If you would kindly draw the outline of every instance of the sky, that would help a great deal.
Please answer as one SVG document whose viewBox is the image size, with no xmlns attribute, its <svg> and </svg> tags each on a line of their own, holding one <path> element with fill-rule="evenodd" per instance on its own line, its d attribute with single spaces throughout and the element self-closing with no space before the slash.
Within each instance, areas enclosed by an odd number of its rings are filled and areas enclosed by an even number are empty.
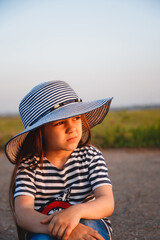
<svg viewBox="0 0 160 240">
<path fill-rule="evenodd" d="M 21 100 L 34 86 L 44 81 L 57 80 L 63 80 L 69 83 L 83 101 L 88 101 L 110 97 L 114 97 L 111 107 L 127 107 L 145 105 L 160 104 L 160 0 L 45 0 L 0 0 L 0 110 L 0 114 L 11 113 L 18 113 L 18 107 Z"/>
</svg>

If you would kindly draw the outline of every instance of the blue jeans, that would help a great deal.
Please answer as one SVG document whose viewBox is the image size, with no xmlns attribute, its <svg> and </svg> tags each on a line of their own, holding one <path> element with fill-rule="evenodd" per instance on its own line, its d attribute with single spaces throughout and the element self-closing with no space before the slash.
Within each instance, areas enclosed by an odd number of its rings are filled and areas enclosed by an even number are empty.
<svg viewBox="0 0 160 240">
<path fill-rule="evenodd" d="M 110 240 L 108 233 L 108 232 L 105 225 L 102 220 L 88 220 L 82 219 L 80 222 L 85 225 L 91 227 L 95 230 L 98 231 L 99 234 L 106 240 Z M 32 238 L 29 240 L 57 240 L 57 238 L 51 237 L 49 235 L 43 234 L 33 234 Z"/>
</svg>

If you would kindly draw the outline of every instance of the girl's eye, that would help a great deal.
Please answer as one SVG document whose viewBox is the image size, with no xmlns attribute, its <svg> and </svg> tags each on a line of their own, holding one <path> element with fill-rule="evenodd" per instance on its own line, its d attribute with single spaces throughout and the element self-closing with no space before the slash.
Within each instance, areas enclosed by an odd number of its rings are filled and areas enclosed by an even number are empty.
<svg viewBox="0 0 160 240">
<path fill-rule="evenodd" d="M 65 123 L 63 122 L 65 121 L 61 121 L 56 123 L 55 122 L 54 126 L 59 126 Z"/>
<path fill-rule="evenodd" d="M 77 116 L 73 119 L 77 120 L 81 119 L 81 116 Z"/>
</svg>

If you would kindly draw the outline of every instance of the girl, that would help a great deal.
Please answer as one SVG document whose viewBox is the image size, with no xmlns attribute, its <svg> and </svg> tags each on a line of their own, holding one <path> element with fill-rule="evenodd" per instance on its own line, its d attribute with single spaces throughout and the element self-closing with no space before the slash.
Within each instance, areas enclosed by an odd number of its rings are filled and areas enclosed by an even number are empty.
<svg viewBox="0 0 160 240">
<path fill-rule="evenodd" d="M 11 139 L 5 146 L 5 151 L 8 158 L 15 166 L 12 177 L 10 187 L 10 202 L 17 226 L 19 239 L 35 240 L 38 239 L 61 239 L 65 240 L 92 239 L 111 239 L 111 229 L 109 220 L 106 217 L 112 214 L 114 207 L 114 201 L 111 183 L 108 175 L 108 171 L 103 157 L 100 151 L 90 145 L 90 139 L 91 137 L 90 128 L 102 122 L 108 112 L 112 98 L 83 103 L 71 87 L 66 82 L 60 81 L 51 81 L 40 84 L 31 90 L 23 99 L 20 104 L 19 109 L 20 114 L 25 130 Z"/>
</svg>

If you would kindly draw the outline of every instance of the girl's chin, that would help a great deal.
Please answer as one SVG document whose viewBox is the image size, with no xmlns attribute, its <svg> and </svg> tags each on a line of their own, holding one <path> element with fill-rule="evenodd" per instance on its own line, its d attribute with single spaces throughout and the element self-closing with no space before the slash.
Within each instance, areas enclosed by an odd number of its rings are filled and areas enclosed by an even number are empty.
<svg viewBox="0 0 160 240">
<path fill-rule="evenodd" d="M 68 145 L 65 149 L 69 151 L 73 151 L 78 147 L 78 143 L 72 143 L 68 144 Z"/>
</svg>

